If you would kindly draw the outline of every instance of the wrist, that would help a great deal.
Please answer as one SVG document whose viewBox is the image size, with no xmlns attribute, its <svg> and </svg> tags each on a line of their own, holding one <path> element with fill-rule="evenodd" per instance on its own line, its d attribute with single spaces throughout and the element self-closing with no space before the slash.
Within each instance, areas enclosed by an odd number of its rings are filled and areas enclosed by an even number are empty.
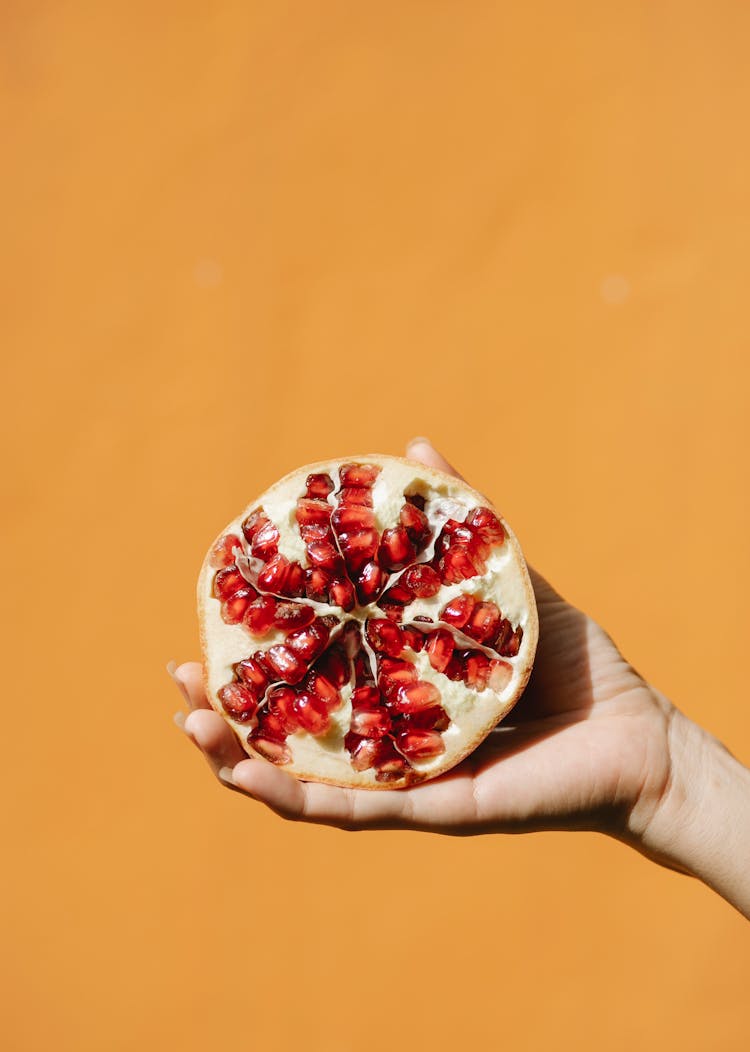
<svg viewBox="0 0 750 1052">
<path fill-rule="evenodd" d="M 626 839 L 654 861 L 700 879 L 750 917 L 750 772 L 715 738 L 670 705 L 666 733 L 669 758 L 668 776 L 656 802 L 649 808 L 633 808 Z"/>
</svg>

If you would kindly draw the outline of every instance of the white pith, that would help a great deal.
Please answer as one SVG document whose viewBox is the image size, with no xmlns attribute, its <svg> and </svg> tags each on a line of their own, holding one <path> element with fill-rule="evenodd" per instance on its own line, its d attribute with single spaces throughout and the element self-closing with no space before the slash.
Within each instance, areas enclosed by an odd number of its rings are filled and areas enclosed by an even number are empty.
<svg viewBox="0 0 750 1052">
<path fill-rule="evenodd" d="M 452 597 L 465 592 L 495 603 L 512 625 L 524 628 L 518 655 L 504 659 L 512 668 L 512 677 L 500 695 L 488 687 L 480 693 L 433 670 L 425 653 L 407 652 L 407 659 L 414 660 L 420 679 L 433 683 L 441 693 L 441 703 L 452 722 L 442 734 L 446 752 L 426 760 L 409 760 L 411 775 L 400 782 L 378 783 L 375 770 L 355 772 L 343 741 L 350 725 L 352 684 L 341 687 L 342 705 L 332 713 L 330 730 L 319 738 L 300 731 L 286 738 L 293 760 L 282 768 L 302 778 L 368 788 L 392 788 L 442 773 L 471 751 L 516 701 L 528 678 L 537 642 L 537 617 L 530 580 L 516 539 L 502 519 L 507 536 L 503 543 L 490 551 L 486 573 L 454 585 L 443 585 L 435 597 L 416 600 L 405 609 L 404 625 L 422 613 L 437 621 L 440 611 Z M 404 459 L 373 455 L 342 458 L 300 468 L 271 487 L 221 531 L 241 535 L 241 524 L 249 513 L 261 507 L 280 532 L 278 552 L 307 566 L 306 553 L 295 519 L 298 498 L 305 496 L 305 480 L 310 473 L 328 473 L 336 485 L 328 503 L 335 504 L 341 466 L 348 463 L 377 464 L 382 470 L 372 489 L 377 531 L 397 525 L 405 493 L 421 495 L 431 501 L 447 502 L 450 516 L 461 521 L 472 508 L 493 505 L 462 481 Z M 250 727 L 224 714 L 216 692 L 234 678 L 233 665 L 256 652 L 285 641 L 285 633 L 275 630 L 257 640 L 241 625 L 227 625 L 220 616 L 220 602 L 211 594 L 215 571 L 206 558 L 198 583 L 198 597 L 204 653 L 206 689 L 210 703 L 233 727 L 248 754 L 254 753 L 246 738 Z M 347 613 L 331 607 L 343 620 L 385 615 L 374 605 Z"/>
</svg>

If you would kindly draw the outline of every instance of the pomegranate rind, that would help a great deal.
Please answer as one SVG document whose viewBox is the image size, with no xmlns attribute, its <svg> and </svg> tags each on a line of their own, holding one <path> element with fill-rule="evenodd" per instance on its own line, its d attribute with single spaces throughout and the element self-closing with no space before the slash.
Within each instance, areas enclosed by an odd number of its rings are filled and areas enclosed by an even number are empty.
<svg viewBox="0 0 750 1052">
<path fill-rule="evenodd" d="M 261 640 L 254 640 L 240 624 L 228 625 L 220 617 L 220 602 L 212 595 L 216 567 L 211 562 L 216 543 L 228 534 L 241 534 L 241 523 L 261 507 L 281 531 L 280 552 L 305 565 L 304 547 L 295 524 L 296 500 L 304 495 L 307 476 L 328 474 L 336 483 L 328 502 L 334 503 L 339 484 L 339 468 L 346 464 L 371 464 L 381 469 L 373 490 L 379 532 L 396 525 L 404 492 L 422 494 L 459 505 L 466 515 L 476 507 L 491 508 L 506 532 L 494 565 L 490 558 L 487 572 L 456 584 L 444 585 L 435 597 L 415 600 L 408 608 L 407 624 L 417 615 L 432 617 L 433 625 L 421 624 L 423 629 L 439 627 L 439 612 L 453 596 L 463 593 L 496 603 L 524 633 L 517 656 L 506 659 L 513 671 L 508 683 L 499 695 L 489 688 L 478 692 L 433 670 L 424 649 L 413 657 L 421 679 L 437 685 L 452 722 L 443 735 L 446 751 L 423 762 L 413 762 L 401 778 L 378 782 L 375 770 L 355 771 L 343 743 L 351 720 L 351 686 L 342 688 L 343 703 L 331 716 L 331 730 L 317 737 L 298 731 L 285 740 L 293 759 L 281 768 L 299 779 L 347 787 L 394 790 L 440 776 L 472 753 L 515 705 L 529 681 L 538 639 L 538 619 L 533 589 L 519 543 L 507 523 L 486 497 L 459 479 L 405 458 L 368 454 L 320 462 L 296 469 L 271 486 L 225 527 L 209 547 L 199 576 L 197 594 L 205 689 L 210 705 L 229 723 L 249 756 L 260 756 L 247 741 L 248 725 L 234 720 L 222 708 L 217 692 L 231 680 L 234 663 L 284 640 L 283 633 L 273 630 Z M 370 608 L 369 617 L 384 617 Z M 390 584 L 398 580 L 399 572 L 392 574 Z M 330 609 L 342 616 L 344 611 Z"/>
</svg>

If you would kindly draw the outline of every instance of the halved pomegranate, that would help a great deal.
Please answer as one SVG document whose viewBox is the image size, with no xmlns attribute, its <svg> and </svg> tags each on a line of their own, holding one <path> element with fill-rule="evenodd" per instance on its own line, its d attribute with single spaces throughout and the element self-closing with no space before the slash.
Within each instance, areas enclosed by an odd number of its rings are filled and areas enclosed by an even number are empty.
<svg viewBox="0 0 750 1052">
<path fill-rule="evenodd" d="M 521 551 L 511 530 L 483 497 L 460 480 L 408 460 L 385 456 L 363 456 L 303 467 L 280 480 L 232 522 L 210 548 L 200 576 L 198 594 L 207 696 L 232 727 L 248 753 L 262 757 L 302 779 L 363 788 L 401 788 L 441 774 L 470 753 L 515 704 L 527 683 L 535 653 L 538 625 L 533 592 Z"/>
</svg>

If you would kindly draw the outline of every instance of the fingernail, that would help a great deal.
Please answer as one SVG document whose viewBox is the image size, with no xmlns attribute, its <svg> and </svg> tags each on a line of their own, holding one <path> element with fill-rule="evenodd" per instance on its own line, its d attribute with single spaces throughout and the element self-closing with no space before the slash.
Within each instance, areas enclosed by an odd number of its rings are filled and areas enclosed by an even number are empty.
<svg viewBox="0 0 750 1052">
<path fill-rule="evenodd" d="M 178 687 L 184 698 L 189 703 L 189 698 L 186 686 L 184 682 L 178 674 L 178 669 L 179 667 L 175 661 L 172 660 L 167 663 L 166 668 L 169 675 Z"/>
<path fill-rule="evenodd" d="M 233 769 L 225 766 L 226 767 L 221 767 L 218 773 L 218 777 L 224 784 L 233 788 L 237 788 L 233 777 Z"/>
<path fill-rule="evenodd" d="M 407 451 L 413 447 L 419 444 L 424 444 L 431 445 L 430 439 L 424 436 L 416 436 L 411 439 L 407 444 Z"/>
<path fill-rule="evenodd" d="M 181 711 L 179 711 L 174 714 L 173 719 L 175 725 L 189 737 L 192 737 L 186 727 L 186 715 Z"/>
</svg>

